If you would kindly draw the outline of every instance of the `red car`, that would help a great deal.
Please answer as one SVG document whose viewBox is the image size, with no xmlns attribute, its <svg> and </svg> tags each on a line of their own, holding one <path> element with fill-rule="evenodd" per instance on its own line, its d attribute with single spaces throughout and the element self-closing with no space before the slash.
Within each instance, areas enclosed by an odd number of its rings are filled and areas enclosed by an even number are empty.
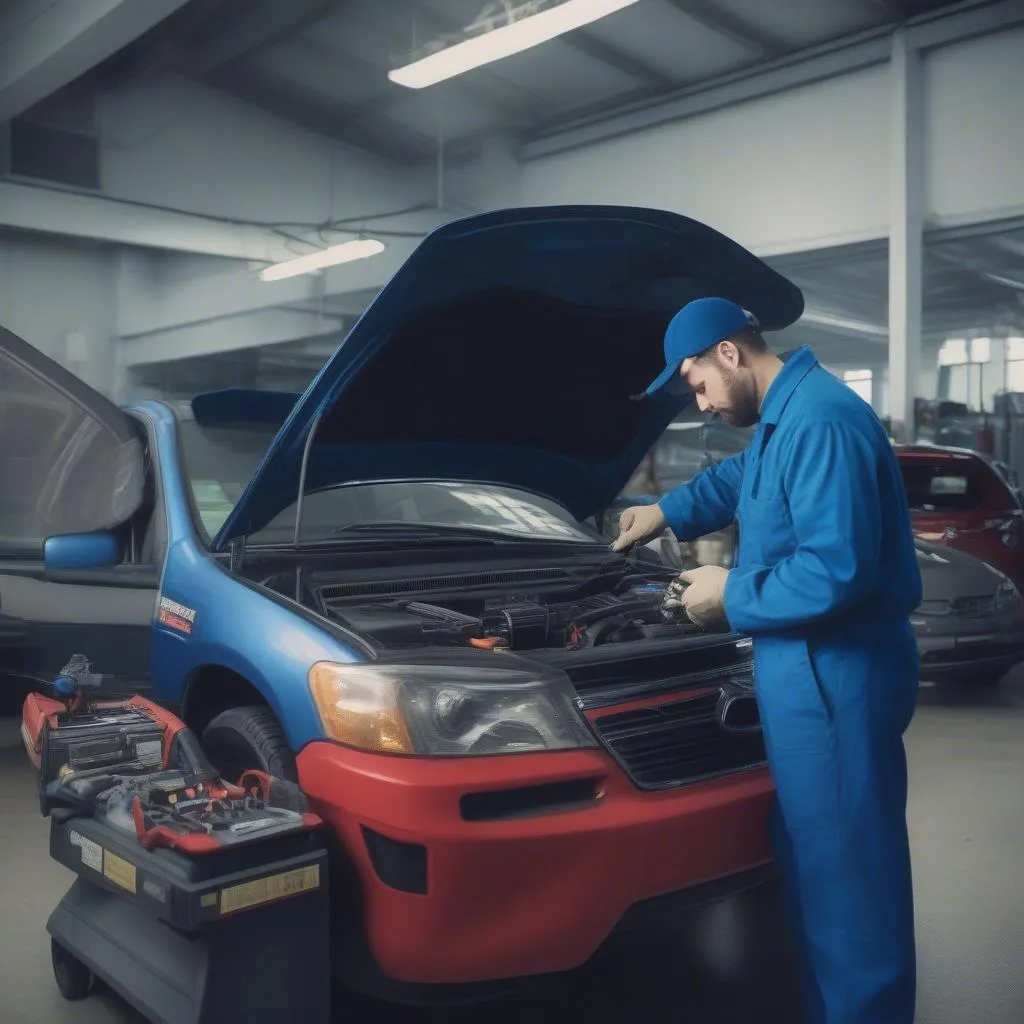
<svg viewBox="0 0 1024 1024">
<path fill-rule="evenodd" d="M 1024 583 L 1024 501 L 1012 470 L 979 453 L 963 449 L 923 446 L 904 446 L 897 449 L 916 534 L 923 540 L 965 551 L 1005 573 L 1022 589 Z"/>
</svg>

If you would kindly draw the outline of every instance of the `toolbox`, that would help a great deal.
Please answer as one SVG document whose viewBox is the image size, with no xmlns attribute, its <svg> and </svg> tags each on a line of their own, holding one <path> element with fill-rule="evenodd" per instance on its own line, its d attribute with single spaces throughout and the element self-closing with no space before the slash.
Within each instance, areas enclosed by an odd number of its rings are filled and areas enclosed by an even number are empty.
<svg viewBox="0 0 1024 1024">
<path fill-rule="evenodd" d="M 252 1024 L 327 1024 L 329 1017 L 329 944 L 327 855 L 320 834 L 314 831 L 269 839 L 253 845 L 197 858 L 169 849 L 146 850 L 124 841 L 116 830 L 92 819 L 51 820 L 51 855 L 79 875 L 48 921 L 55 977 L 64 997 L 75 1000 L 90 994 L 99 978 L 154 1024 L 225 1024 L 236 1021 Z"/>
<path fill-rule="evenodd" d="M 330 1003 L 328 855 L 320 819 L 310 812 L 298 786 L 255 770 L 244 773 L 238 783 L 225 783 L 209 765 L 193 734 L 175 716 L 139 697 L 117 702 L 50 699 L 33 694 L 24 701 L 22 730 L 28 755 L 39 770 L 40 811 L 50 818 L 50 856 L 78 876 L 48 920 L 55 981 L 69 1000 L 83 999 L 103 983 L 154 1024 L 289 1024 L 328 1024 Z"/>
<path fill-rule="evenodd" d="M 66 998 L 79 999 L 91 994 L 99 978 L 154 1024 L 226 1024 L 235 1020 L 249 1024 L 326 1024 L 329 1018 L 329 943 L 327 854 L 319 831 L 305 831 L 198 857 L 165 847 L 146 851 L 123 832 L 93 818 L 51 816 L 50 855 L 79 875 L 48 921 L 56 983 Z"/>
</svg>

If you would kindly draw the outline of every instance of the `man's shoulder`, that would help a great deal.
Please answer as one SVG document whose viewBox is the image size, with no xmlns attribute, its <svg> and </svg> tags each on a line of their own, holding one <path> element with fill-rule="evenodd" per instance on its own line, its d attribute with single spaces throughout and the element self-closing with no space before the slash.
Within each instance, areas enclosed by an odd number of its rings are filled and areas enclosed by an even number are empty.
<svg viewBox="0 0 1024 1024">
<path fill-rule="evenodd" d="M 870 405 L 847 385 L 821 366 L 817 364 L 802 382 L 796 394 L 794 427 L 810 427 L 843 424 L 867 433 L 873 439 L 887 438 L 879 418 Z"/>
</svg>

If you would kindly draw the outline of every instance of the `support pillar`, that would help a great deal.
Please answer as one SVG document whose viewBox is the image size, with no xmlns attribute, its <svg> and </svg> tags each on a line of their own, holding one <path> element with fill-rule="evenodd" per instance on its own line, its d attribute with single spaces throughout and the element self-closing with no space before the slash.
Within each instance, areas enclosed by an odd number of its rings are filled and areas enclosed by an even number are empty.
<svg viewBox="0 0 1024 1024">
<path fill-rule="evenodd" d="M 914 442 L 914 400 L 918 392 L 921 360 L 924 191 L 924 96 L 920 56 L 910 43 L 905 29 L 900 28 L 893 34 L 891 66 L 889 285 L 889 350 L 888 399 L 893 435 L 899 443 Z"/>
</svg>

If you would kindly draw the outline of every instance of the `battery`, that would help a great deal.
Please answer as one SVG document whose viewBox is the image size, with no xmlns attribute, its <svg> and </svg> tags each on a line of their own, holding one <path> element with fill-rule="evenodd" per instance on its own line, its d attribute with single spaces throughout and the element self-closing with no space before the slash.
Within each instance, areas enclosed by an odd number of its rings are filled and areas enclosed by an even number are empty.
<svg viewBox="0 0 1024 1024">
<path fill-rule="evenodd" d="M 55 729 L 46 721 L 40 735 L 40 787 L 44 790 L 47 785 L 63 775 L 101 770 L 125 772 L 159 771 L 162 760 L 165 727 L 141 709 L 124 706 L 108 709 L 98 709 L 91 712 L 61 715 L 57 717 Z"/>
</svg>

